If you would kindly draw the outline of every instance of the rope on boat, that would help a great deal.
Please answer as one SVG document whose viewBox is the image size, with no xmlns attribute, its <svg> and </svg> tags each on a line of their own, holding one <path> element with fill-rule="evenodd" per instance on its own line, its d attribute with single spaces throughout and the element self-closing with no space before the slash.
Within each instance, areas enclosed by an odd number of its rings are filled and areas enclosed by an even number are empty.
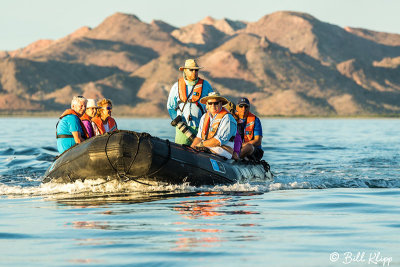
<svg viewBox="0 0 400 267">
<path fill-rule="evenodd" d="M 270 167 L 269 163 L 264 160 L 261 160 L 260 162 L 263 166 L 265 171 L 268 171 L 266 172 L 270 171 Z"/>
<path fill-rule="evenodd" d="M 133 156 L 128 168 L 126 170 L 124 165 L 124 173 L 120 173 L 117 168 L 113 165 L 108 155 L 107 148 L 109 141 L 111 137 L 115 132 L 110 132 L 105 145 L 105 153 L 108 161 L 110 165 L 115 172 L 118 178 L 119 182 L 125 182 L 129 180 L 132 180 L 138 183 L 145 185 L 151 186 L 150 184 L 142 182 L 136 179 L 139 176 L 126 175 L 126 172 L 129 171 L 135 161 L 138 154 L 141 141 L 142 137 L 146 137 L 151 136 L 147 133 L 140 133 L 140 135 L 139 136 L 136 132 L 132 132 L 136 135 L 138 141 L 137 142 L 137 147 L 134 156 Z M 154 171 L 153 172 L 146 175 L 146 176 L 150 176 L 154 175 L 163 169 L 168 162 L 171 157 L 171 148 L 170 141 L 166 140 L 167 145 L 168 149 L 168 153 L 167 156 L 159 167 L 159 168 Z"/>
<path fill-rule="evenodd" d="M 158 169 L 146 175 L 147 176 L 151 176 L 157 173 L 165 167 L 171 157 L 171 147 L 170 142 L 167 138 L 166 142 L 168 147 L 168 155 Z M 133 176 L 129 175 L 129 176 L 124 174 L 123 177 L 127 178 L 125 179 L 130 179 L 142 184 L 147 185 L 151 185 L 137 180 L 135 178 L 139 177 L 137 176 Z M 140 141 L 140 137 L 142 136 L 146 137 L 151 136 L 147 133 L 141 133 L 137 140 L 139 140 L 138 145 L 137 151 L 135 157 L 135 159 L 138 153 Z M 133 159 L 128 169 L 128 171 L 131 167 L 134 161 Z M 118 172 L 117 170 L 117 175 L 121 175 Z M 135 134 L 137 135 L 136 132 Z"/>
<path fill-rule="evenodd" d="M 132 165 L 136 159 L 137 156 L 139 151 L 139 147 L 141 142 L 141 138 L 142 136 L 147 137 L 148 134 L 146 133 L 140 133 L 140 135 L 139 135 L 135 132 L 133 132 L 137 138 L 138 142 L 137 141 L 137 146 L 135 154 L 129 166 L 125 172 L 126 174 L 127 170 L 129 171 L 132 166 Z"/>
<path fill-rule="evenodd" d="M 110 159 L 108 155 L 107 150 L 108 143 L 112 135 L 116 133 L 115 131 L 110 133 L 109 134 L 109 135 L 106 142 L 105 149 L 105 153 L 108 161 L 110 165 L 116 173 L 119 181 L 120 183 L 125 182 L 129 180 L 132 180 L 140 184 L 151 186 L 151 185 L 137 180 L 135 177 L 127 176 L 126 174 L 122 174 L 117 170 L 119 169 L 115 168 Z M 140 141 L 141 134 L 138 136 L 136 132 L 135 134 L 138 139 L 138 143 L 136 151 L 132 161 L 128 169 L 129 170 L 136 158 L 138 154 Z M 125 179 L 124 181 L 120 178 L 124 178 Z"/>
</svg>

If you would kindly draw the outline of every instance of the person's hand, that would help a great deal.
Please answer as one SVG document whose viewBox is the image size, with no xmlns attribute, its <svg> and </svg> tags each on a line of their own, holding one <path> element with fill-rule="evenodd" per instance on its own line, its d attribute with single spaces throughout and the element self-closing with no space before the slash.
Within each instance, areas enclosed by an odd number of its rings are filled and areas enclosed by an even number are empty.
<svg viewBox="0 0 400 267">
<path fill-rule="evenodd" d="M 200 152 L 211 153 L 210 149 L 209 148 L 204 146 L 200 147 L 198 147 L 197 145 L 196 150 Z"/>
<path fill-rule="evenodd" d="M 199 148 L 204 147 L 203 141 L 202 141 L 195 146 Z"/>
</svg>

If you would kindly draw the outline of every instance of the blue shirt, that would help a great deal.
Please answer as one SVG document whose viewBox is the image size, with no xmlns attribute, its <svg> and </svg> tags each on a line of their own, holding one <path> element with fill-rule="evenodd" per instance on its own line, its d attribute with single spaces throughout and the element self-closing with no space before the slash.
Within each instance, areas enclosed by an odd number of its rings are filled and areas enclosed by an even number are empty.
<svg viewBox="0 0 400 267">
<path fill-rule="evenodd" d="M 216 133 L 213 137 L 219 141 L 221 146 L 227 144 L 230 140 L 232 137 L 236 136 L 237 128 L 237 123 L 236 121 L 231 114 L 228 113 L 228 114 L 224 116 L 221 120 Z M 200 125 L 199 130 L 197 134 L 197 137 L 202 138 L 202 131 L 204 123 L 205 115 L 204 113 L 200 121 Z M 210 126 L 212 125 L 216 115 L 213 119 L 210 113 Z"/>
<path fill-rule="evenodd" d="M 261 136 L 262 138 L 263 134 L 262 129 L 262 125 L 259 118 L 257 116 L 255 119 L 254 135 L 255 136 Z"/>
<path fill-rule="evenodd" d="M 84 133 L 80 124 L 80 120 L 77 116 L 73 115 L 67 115 L 60 120 L 57 126 L 57 135 L 72 135 L 72 132 L 81 132 L 81 136 L 84 136 Z M 72 137 L 70 138 L 57 138 L 57 148 L 60 154 L 71 147 L 76 144 L 74 138 Z"/>
<path fill-rule="evenodd" d="M 178 105 L 179 98 L 178 81 L 172 87 L 170 91 L 167 103 L 167 108 L 171 119 L 175 119 L 178 115 L 182 115 L 183 121 L 185 121 L 188 126 L 199 127 L 201 117 L 203 114 L 202 112 L 196 104 L 196 103 L 187 102 L 183 111 L 183 116 L 181 110 L 185 104 L 180 102 L 179 107 L 181 109 L 175 110 Z M 205 79 L 202 88 L 202 92 L 200 98 L 207 96 L 210 92 L 214 92 L 211 86 Z M 193 87 L 187 84 L 189 83 L 185 80 L 186 86 L 186 93 L 187 95 L 191 94 L 190 96 L 189 99 L 192 99 L 193 95 L 191 92 Z M 202 107 L 203 111 L 206 112 L 206 106 L 198 102 Z M 190 114 L 192 120 L 188 120 Z"/>
</svg>

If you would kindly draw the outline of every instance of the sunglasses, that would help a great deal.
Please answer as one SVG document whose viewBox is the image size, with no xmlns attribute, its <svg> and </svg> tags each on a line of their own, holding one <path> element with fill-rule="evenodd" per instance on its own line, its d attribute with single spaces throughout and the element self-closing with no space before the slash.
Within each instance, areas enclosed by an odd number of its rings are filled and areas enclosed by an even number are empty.
<svg viewBox="0 0 400 267">
<path fill-rule="evenodd" d="M 195 71 L 196 71 L 197 73 L 198 69 L 187 69 L 192 72 Z"/>
<path fill-rule="evenodd" d="M 249 108 L 249 106 L 242 104 L 238 106 L 241 108 L 247 108 L 245 109 Z"/>
<path fill-rule="evenodd" d="M 212 105 L 216 106 L 221 102 L 219 101 L 215 102 L 207 102 L 207 104 L 211 106 Z"/>
<path fill-rule="evenodd" d="M 101 109 L 112 110 L 112 107 L 104 107 Z"/>
</svg>

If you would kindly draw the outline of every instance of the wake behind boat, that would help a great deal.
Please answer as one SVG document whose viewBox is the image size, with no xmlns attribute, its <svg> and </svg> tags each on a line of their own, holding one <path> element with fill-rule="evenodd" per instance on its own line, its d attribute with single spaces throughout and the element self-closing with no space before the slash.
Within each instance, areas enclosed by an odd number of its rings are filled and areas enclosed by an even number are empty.
<svg viewBox="0 0 400 267">
<path fill-rule="evenodd" d="M 78 180 L 97 179 L 128 181 L 135 181 L 141 184 L 149 185 L 168 184 L 180 184 L 187 183 L 194 186 L 209 185 L 231 184 L 239 182 L 272 180 L 272 174 L 266 161 L 257 162 L 228 160 L 213 154 L 198 151 L 187 146 L 184 146 L 143 133 L 121 130 L 94 137 L 87 140 L 67 150 L 56 159 L 45 173 L 43 182 L 51 182 L 70 183 Z"/>
</svg>

